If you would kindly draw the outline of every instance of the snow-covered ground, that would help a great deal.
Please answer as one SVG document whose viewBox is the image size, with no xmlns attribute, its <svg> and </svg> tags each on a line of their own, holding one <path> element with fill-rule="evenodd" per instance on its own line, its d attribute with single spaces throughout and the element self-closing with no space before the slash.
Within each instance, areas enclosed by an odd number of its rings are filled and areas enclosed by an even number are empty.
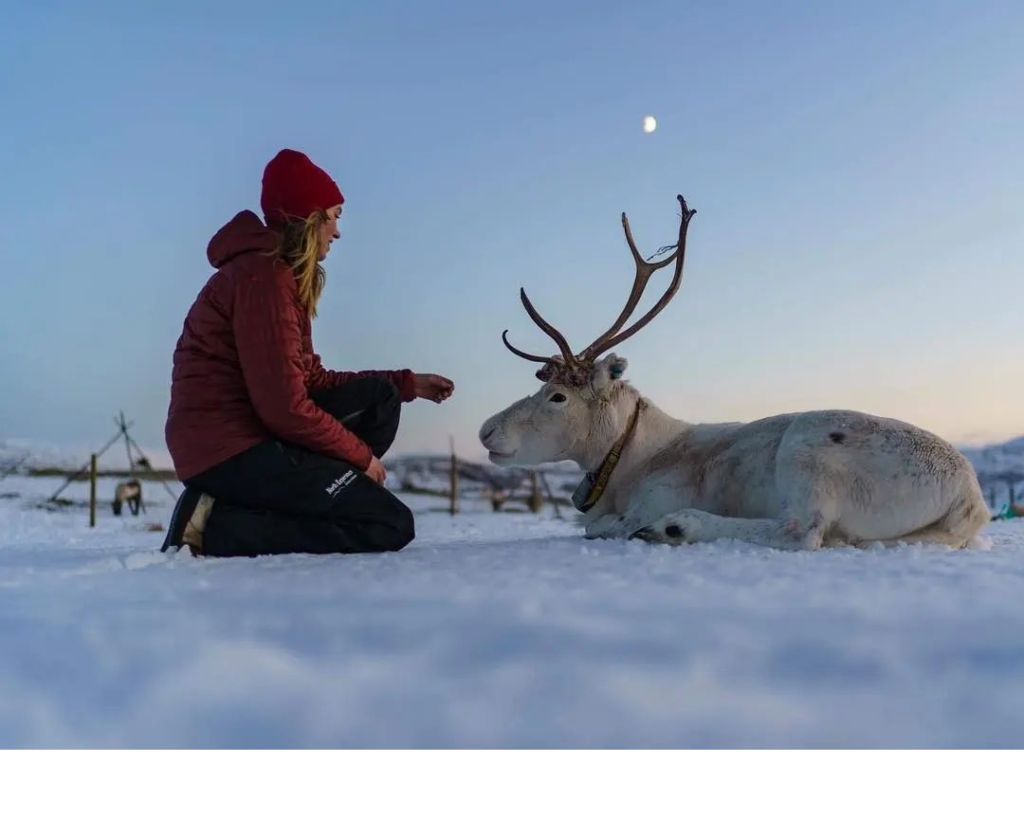
<svg viewBox="0 0 1024 817">
<path fill-rule="evenodd" d="M 335 557 L 300 556 L 220 561 L 158 554 L 162 534 L 142 530 L 144 521 L 166 522 L 170 499 L 158 485 L 147 485 L 149 516 L 113 518 L 104 503 L 97 529 L 89 530 L 84 507 L 52 513 L 32 507 L 60 482 L 13 476 L 0 483 L 0 747 L 1024 747 L 1024 519 L 991 524 L 992 550 L 959 552 L 920 546 L 791 554 L 731 541 L 676 549 L 623 542 L 585 542 L 570 521 L 473 509 L 454 518 L 438 511 L 444 500 L 409 497 L 417 513 L 418 539 L 399 554 Z M 75 484 L 68 495 L 82 501 L 88 489 Z M 100 485 L 100 498 L 110 498 L 113 482 Z"/>
</svg>

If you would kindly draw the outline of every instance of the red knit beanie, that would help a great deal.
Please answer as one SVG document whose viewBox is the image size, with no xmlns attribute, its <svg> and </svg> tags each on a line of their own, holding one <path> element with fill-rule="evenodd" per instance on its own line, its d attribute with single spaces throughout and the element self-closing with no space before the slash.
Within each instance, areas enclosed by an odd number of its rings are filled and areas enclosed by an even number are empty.
<svg viewBox="0 0 1024 817">
<path fill-rule="evenodd" d="M 317 210 L 327 210 L 344 202 L 344 197 L 333 179 L 323 170 L 317 166 L 303 153 L 284 148 L 267 164 L 262 181 L 261 205 L 268 224 L 280 224 L 289 219 L 304 219 Z"/>
</svg>

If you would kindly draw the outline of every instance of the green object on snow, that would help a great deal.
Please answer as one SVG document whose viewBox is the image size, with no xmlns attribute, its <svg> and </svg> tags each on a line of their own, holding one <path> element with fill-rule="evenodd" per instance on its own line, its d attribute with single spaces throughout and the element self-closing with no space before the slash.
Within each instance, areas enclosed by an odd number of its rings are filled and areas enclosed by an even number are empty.
<svg viewBox="0 0 1024 817">
<path fill-rule="evenodd" d="M 1020 512 L 1019 507 L 1005 502 L 1000 511 L 992 518 L 995 519 L 1006 520 L 1023 516 Z"/>
</svg>

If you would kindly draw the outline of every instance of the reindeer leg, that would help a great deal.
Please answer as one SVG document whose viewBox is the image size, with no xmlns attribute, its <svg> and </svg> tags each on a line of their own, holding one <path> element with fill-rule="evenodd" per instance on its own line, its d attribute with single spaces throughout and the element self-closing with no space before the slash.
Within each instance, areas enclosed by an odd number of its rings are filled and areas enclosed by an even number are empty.
<svg viewBox="0 0 1024 817">
<path fill-rule="evenodd" d="M 814 550 L 820 548 L 824 539 L 825 527 L 819 515 L 805 521 L 795 518 L 783 520 L 773 519 L 750 519 L 725 517 L 693 509 L 687 509 L 665 515 L 654 523 L 634 531 L 631 537 L 654 543 L 665 543 L 674 545 L 713 541 L 720 539 L 734 539 L 785 550 Z"/>
<path fill-rule="evenodd" d="M 585 539 L 617 538 L 613 531 L 616 527 L 620 516 L 616 514 L 604 514 L 587 523 L 585 530 Z"/>
<path fill-rule="evenodd" d="M 670 473 L 661 473 L 648 476 L 633 492 L 634 496 L 640 497 L 639 501 L 632 505 L 622 514 L 609 514 L 594 521 L 600 524 L 600 533 L 595 535 L 604 538 L 628 539 L 636 531 L 658 520 L 671 510 L 680 507 L 680 494 L 674 475 Z M 592 529 L 588 524 L 587 533 L 589 537 Z"/>
</svg>

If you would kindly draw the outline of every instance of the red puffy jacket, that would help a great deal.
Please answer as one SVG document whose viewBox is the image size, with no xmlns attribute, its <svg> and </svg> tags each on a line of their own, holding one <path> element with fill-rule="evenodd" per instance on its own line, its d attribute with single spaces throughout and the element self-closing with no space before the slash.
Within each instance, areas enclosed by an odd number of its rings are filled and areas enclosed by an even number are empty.
<svg viewBox="0 0 1024 817">
<path fill-rule="evenodd" d="M 365 471 L 373 455 L 368 446 L 309 398 L 310 391 L 336 386 L 356 377 L 379 376 L 396 383 L 405 402 L 415 398 L 413 373 L 409 370 L 393 371 L 337 372 L 325 370 L 312 348 L 310 315 L 299 305 L 293 272 L 269 254 L 277 247 L 279 235 L 265 226 L 253 211 L 240 212 L 211 239 L 207 256 L 216 270 L 188 313 L 173 358 L 171 401 L 164 435 L 179 479 L 186 480 L 273 436 L 348 462 Z"/>
</svg>

